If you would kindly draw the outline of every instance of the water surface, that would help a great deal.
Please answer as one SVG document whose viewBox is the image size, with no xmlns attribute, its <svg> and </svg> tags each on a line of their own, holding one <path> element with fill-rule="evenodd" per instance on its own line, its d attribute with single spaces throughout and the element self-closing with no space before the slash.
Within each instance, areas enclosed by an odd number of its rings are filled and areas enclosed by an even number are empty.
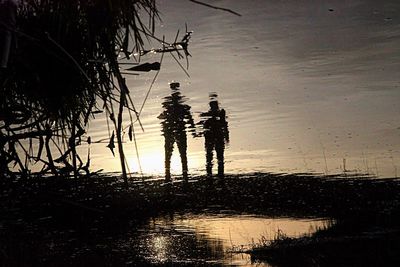
<svg viewBox="0 0 400 267">
<path fill-rule="evenodd" d="M 217 1 L 216 5 L 228 7 L 242 14 L 241 17 L 196 5 L 188 1 L 158 1 L 163 20 L 157 29 L 157 34 L 172 41 L 175 37 L 177 29 L 184 31 L 185 22 L 194 33 L 188 49 L 191 53 L 188 78 L 169 54 L 165 55 L 160 73 L 142 113 L 143 132 L 136 126 L 142 168 L 145 173 L 162 173 L 164 160 L 163 143 L 158 116 L 162 110 L 162 98 L 170 94 L 168 83 L 173 80 L 181 82 L 182 93 L 187 96 L 195 116 L 207 110 L 208 92 L 218 92 L 221 105 L 227 112 L 231 135 L 231 142 L 226 152 L 226 171 L 233 173 L 260 171 L 273 172 L 313 172 L 330 174 L 348 171 L 374 174 L 380 177 L 393 177 L 398 175 L 400 156 L 400 19 L 399 15 L 400 3 L 394 0 L 382 1 L 359 1 L 355 0 L 315 1 L 308 0 L 292 1 L 255 0 Z M 126 77 L 136 106 L 140 107 L 155 73 L 149 73 Z M 118 170 L 118 159 L 113 157 L 104 144 L 92 145 L 92 161 L 94 169 L 101 168 L 111 171 Z M 205 173 L 204 139 L 189 139 L 189 168 L 192 172 Z M 91 124 L 92 139 L 107 138 L 107 128 L 104 118 L 100 118 Z M 133 143 L 127 141 L 126 150 L 131 171 L 139 171 Z M 176 150 L 173 156 L 172 169 L 174 173 L 180 173 L 180 163 Z M 160 61 L 160 54 L 148 54 L 141 62 Z M 153 42 L 148 46 L 157 48 L 160 44 Z"/>
<path fill-rule="evenodd" d="M 226 266 L 253 266 L 249 254 L 239 253 L 231 253 L 232 251 L 245 250 L 259 243 L 261 238 L 268 240 L 276 238 L 278 232 L 294 237 L 315 232 L 318 228 L 325 227 L 330 223 L 328 220 L 318 219 L 272 218 L 249 215 L 215 214 L 176 214 L 154 218 L 138 230 L 132 233 L 132 238 L 127 242 L 139 251 L 139 256 L 154 264 L 216 264 Z M 270 266 L 266 263 L 253 263 L 258 266 Z"/>
</svg>

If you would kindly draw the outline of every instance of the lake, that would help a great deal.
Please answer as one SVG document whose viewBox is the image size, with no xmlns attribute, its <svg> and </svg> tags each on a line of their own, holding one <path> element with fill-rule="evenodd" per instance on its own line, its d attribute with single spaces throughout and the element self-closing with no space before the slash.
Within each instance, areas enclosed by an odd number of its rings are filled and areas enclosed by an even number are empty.
<svg viewBox="0 0 400 267">
<path fill-rule="evenodd" d="M 398 177 L 400 157 L 400 19 L 398 15 L 399 1 L 321 1 L 316 2 L 310 0 L 290 1 L 255 0 L 217 1 L 216 5 L 232 9 L 240 13 L 241 17 L 195 4 L 185 0 L 171 1 L 158 1 L 162 21 L 156 30 L 157 35 L 172 43 L 179 28 L 181 39 L 187 22 L 188 30 L 194 31 L 189 47 L 189 78 L 170 54 L 165 54 L 160 72 L 145 104 L 141 116 L 144 132 L 136 122 L 135 129 L 142 172 L 148 174 L 162 174 L 164 166 L 164 141 L 161 135 L 160 120 L 156 118 L 162 111 L 163 97 L 170 95 L 169 82 L 178 80 L 181 84 L 181 91 L 188 99 L 195 121 L 199 121 L 199 114 L 208 110 L 209 92 L 218 92 L 220 104 L 227 112 L 231 141 L 225 152 L 225 168 L 227 173 L 241 173 L 258 171 L 280 173 L 310 173 L 333 174 L 348 172 L 367 173 L 381 177 Z M 103 169 L 107 171 L 120 171 L 118 157 L 114 158 L 107 147 L 109 132 L 104 116 L 99 115 L 91 122 L 89 135 L 95 140 L 106 139 L 103 143 L 91 144 L 92 169 Z M 140 108 L 156 72 L 125 75 L 134 103 Z M 205 174 L 204 139 L 188 137 L 189 170 L 193 174 Z M 140 171 L 134 143 L 127 141 L 125 147 L 130 172 Z M 181 171 L 179 155 L 176 148 L 172 158 L 172 172 L 178 175 Z M 140 58 L 142 63 L 160 61 L 161 54 L 148 54 Z M 154 48 L 162 46 L 155 41 L 147 46 Z M 183 58 L 180 62 L 186 68 L 186 62 Z"/>
</svg>

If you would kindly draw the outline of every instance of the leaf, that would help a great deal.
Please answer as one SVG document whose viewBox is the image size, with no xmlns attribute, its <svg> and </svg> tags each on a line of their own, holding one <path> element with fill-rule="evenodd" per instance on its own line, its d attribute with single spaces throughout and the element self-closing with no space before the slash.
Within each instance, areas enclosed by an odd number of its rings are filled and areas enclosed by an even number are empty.
<svg viewBox="0 0 400 267">
<path fill-rule="evenodd" d="M 87 157 L 87 161 L 85 166 L 84 167 L 89 173 L 90 161 L 90 148 L 88 151 Z"/>
<path fill-rule="evenodd" d="M 53 162 L 60 163 L 67 163 L 67 158 L 71 152 L 71 149 L 68 149 L 65 153 L 58 158 L 53 160 L 55 161 Z"/>
<path fill-rule="evenodd" d="M 115 118 L 114 113 L 111 113 L 109 116 L 110 120 L 114 122 L 115 124 Z"/>
<path fill-rule="evenodd" d="M 111 151 L 114 157 L 115 157 L 114 148 L 115 148 L 114 139 L 114 131 L 113 131 L 109 141 L 109 144 L 107 146 Z"/>
<path fill-rule="evenodd" d="M 160 70 L 160 68 L 161 64 L 159 62 L 155 62 L 153 63 L 146 63 L 136 66 L 132 67 L 126 70 L 134 71 L 147 72 L 148 72 L 152 70 Z"/>
<path fill-rule="evenodd" d="M 128 60 L 130 59 L 130 53 L 128 52 L 129 40 L 129 26 L 127 25 L 125 29 L 124 41 L 123 42 L 122 49 L 125 55 Z"/>
<path fill-rule="evenodd" d="M 131 124 L 128 131 L 129 140 L 132 141 L 133 137 L 133 128 L 132 124 Z"/>
<path fill-rule="evenodd" d="M 39 136 L 39 147 L 37 155 L 36 161 L 39 161 L 40 157 L 41 159 L 42 150 L 43 152 L 44 143 L 43 136 Z"/>
</svg>

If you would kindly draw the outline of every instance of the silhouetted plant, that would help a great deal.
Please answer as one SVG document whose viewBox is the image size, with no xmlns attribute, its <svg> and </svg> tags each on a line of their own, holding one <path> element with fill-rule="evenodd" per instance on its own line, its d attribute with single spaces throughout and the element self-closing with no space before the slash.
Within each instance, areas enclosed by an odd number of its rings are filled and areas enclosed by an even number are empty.
<svg viewBox="0 0 400 267">
<path fill-rule="evenodd" d="M 18 7 L 17 20 L 18 28 L 9 28 L 2 24 L 3 30 L 12 32 L 18 42 L 18 46 L 14 48 L 6 70 L 2 70 L 1 83 L 1 101 L 0 134 L 1 164 L 10 174 L 12 165 L 17 165 L 20 172 L 27 175 L 30 171 L 30 162 L 42 162 L 44 167 L 39 173 L 51 173 L 56 174 L 74 172 L 76 177 L 81 169 L 88 172 L 88 164 L 83 163 L 76 151 L 76 147 L 82 142 L 89 119 L 98 111 L 105 111 L 115 127 L 115 134 L 121 162 L 123 176 L 126 182 L 127 174 L 122 144 L 122 113 L 127 109 L 132 119 L 136 119 L 137 113 L 130 98 L 129 91 L 120 69 L 118 59 L 122 57 L 129 59 L 134 52 L 140 52 L 148 39 L 154 37 L 154 24 L 159 15 L 154 0 L 122 0 L 108 1 L 104 0 L 84 1 L 31 1 L 25 1 Z M 58 150 L 61 156 L 54 159 L 54 154 Z"/>
<path fill-rule="evenodd" d="M 0 73 L 0 88 L 1 92 L 0 109 L 0 172 L 13 176 L 15 170 L 27 178 L 32 172 L 32 166 L 41 163 L 42 169 L 36 172 L 40 174 L 66 175 L 72 173 L 77 177 L 81 171 L 89 173 L 90 154 L 85 163 L 75 149 L 83 142 L 91 143 L 90 137 L 86 136 L 88 121 L 98 113 L 105 112 L 114 127 L 108 146 L 114 155 L 115 138 L 120 157 L 122 174 L 127 185 L 127 172 L 122 139 L 124 128 L 122 119 L 124 110 L 129 113 L 129 137 L 134 136 L 133 122 L 140 122 L 139 117 L 148 96 L 138 112 L 135 108 L 121 70 L 120 61 L 132 59 L 136 62 L 140 61 L 140 57 L 150 52 L 170 53 L 182 68 L 174 54 L 179 58 L 186 58 L 190 55 L 187 49 L 191 33 L 187 31 L 181 41 L 177 41 L 179 30 L 174 42 L 169 43 L 155 36 L 155 23 L 159 16 L 155 0 L 93 0 L 89 1 L 73 0 L 26 0 L 19 4 L 16 14 L 17 25 L 8 23 L 5 15 L 0 20 L 0 31 L 13 37 L 12 48 L 7 53 L 7 64 L 5 69 L 2 62 Z M 143 47 L 151 40 L 159 41 L 161 48 L 147 50 Z M 151 68 L 159 72 L 162 56 L 160 61 Z M 148 92 L 149 93 L 157 76 L 157 72 Z M 126 69 L 131 72 L 136 69 Z"/>
</svg>

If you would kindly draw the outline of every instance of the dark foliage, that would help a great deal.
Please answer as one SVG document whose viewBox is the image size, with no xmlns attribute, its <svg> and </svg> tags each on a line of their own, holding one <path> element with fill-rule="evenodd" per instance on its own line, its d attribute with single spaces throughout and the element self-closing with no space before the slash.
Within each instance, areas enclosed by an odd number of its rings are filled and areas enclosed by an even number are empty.
<svg viewBox="0 0 400 267">
<path fill-rule="evenodd" d="M 89 159 L 85 164 L 76 152 L 76 147 L 86 141 L 85 132 L 88 122 L 99 110 L 106 112 L 114 126 L 124 174 L 125 162 L 121 143 L 122 121 L 123 110 L 127 109 L 132 120 L 136 119 L 137 113 L 130 98 L 129 91 L 121 74 L 118 59 L 122 58 L 129 59 L 134 52 L 140 52 L 149 38 L 154 38 L 154 23 L 158 16 L 155 0 L 127 0 L 109 1 L 105 0 L 87 1 L 42 1 L 28 0 L 19 5 L 17 15 L 17 27 L 13 28 L 2 23 L 2 31 L 10 32 L 14 39 L 8 66 L 1 71 L 0 130 L 0 149 L 2 170 L 9 175 L 16 170 L 23 175 L 29 175 L 32 165 L 41 164 L 43 168 L 39 173 L 67 174 L 74 172 L 75 176 L 81 171 L 88 173 Z"/>
</svg>

